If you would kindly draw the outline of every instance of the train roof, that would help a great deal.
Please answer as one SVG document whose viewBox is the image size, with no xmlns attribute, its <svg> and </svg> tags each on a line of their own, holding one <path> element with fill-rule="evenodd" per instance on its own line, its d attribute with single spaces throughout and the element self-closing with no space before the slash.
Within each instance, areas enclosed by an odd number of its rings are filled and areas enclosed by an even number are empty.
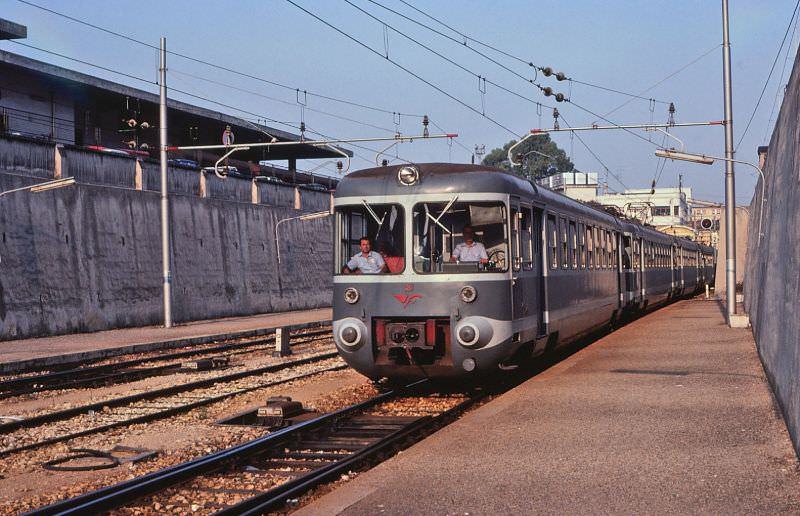
<svg viewBox="0 0 800 516">
<path fill-rule="evenodd" d="M 377 167 L 354 171 L 346 175 L 339 183 L 334 194 L 335 198 L 352 197 L 417 194 L 478 193 L 503 193 L 540 201 L 545 204 L 559 208 L 615 227 L 619 230 L 647 236 L 653 240 L 665 243 L 679 243 L 684 247 L 712 250 L 705 246 L 684 238 L 678 238 L 615 216 L 554 191 L 536 185 L 530 181 L 505 170 L 481 165 L 445 163 L 414 163 L 420 174 L 419 182 L 412 186 L 401 185 L 397 179 L 398 170 L 407 164 Z"/>
</svg>

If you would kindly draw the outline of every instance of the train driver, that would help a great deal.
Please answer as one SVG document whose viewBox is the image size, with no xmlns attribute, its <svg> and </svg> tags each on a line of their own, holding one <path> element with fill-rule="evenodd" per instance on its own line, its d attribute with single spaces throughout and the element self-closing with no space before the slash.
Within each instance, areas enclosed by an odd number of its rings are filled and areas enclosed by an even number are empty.
<svg viewBox="0 0 800 516">
<path fill-rule="evenodd" d="M 375 274 L 388 272 L 387 266 L 382 256 L 378 253 L 371 250 L 371 240 L 365 236 L 360 239 L 360 252 L 353 256 L 347 263 L 343 269 L 343 273 L 348 274 L 352 273 L 359 274 Z"/>
<path fill-rule="evenodd" d="M 474 228 L 469 225 L 465 225 L 462 231 L 464 242 L 457 245 L 452 254 L 450 260 L 452 262 L 479 262 L 483 264 L 488 263 L 488 256 L 485 248 L 483 244 L 474 240 L 475 236 Z"/>
</svg>

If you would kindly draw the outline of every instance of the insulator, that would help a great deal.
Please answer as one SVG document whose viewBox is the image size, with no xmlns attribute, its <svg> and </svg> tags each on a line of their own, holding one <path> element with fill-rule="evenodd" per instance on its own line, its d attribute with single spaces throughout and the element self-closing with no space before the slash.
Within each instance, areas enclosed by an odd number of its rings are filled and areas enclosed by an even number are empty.
<svg viewBox="0 0 800 516">
<path fill-rule="evenodd" d="M 553 71 L 551 67 L 544 67 L 546 68 L 541 69 L 542 73 L 546 76 L 548 77 L 552 75 L 553 73 Z"/>
<path fill-rule="evenodd" d="M 306 129 L 305 122 L 301 121 L 300 124 L 299 129 L 301 133 L 304 133 Z"/>
<path fill-rule="evenodd" d="M 424 138 L 429 136 L 429 131 L 428 127 L 429 123 L 429 119 L 427 115 L 423 115 L 423 134 Z"/>
<path fill-rule="evenodd" d="M 424 115 L 423 117 L 423 121 L 422 122 L 424 127 L 427 127 L 429 124 L 429 119 L 428 115 Z"/>
<path fill-rule="evenodd" d="M 343 164 L 341 160 L 339 160 L 338 162 L 337 160 L 336 167 L 339 172 L 340 171 L 343 169 Z"/>
<path fill-rule="evenodd" d="M 149 150 L 149 145 L 146 143 L 144 143 L 140 145 L 140 150 L 147 151 Z"/>
<path fill-rule="evenodd" d="M 557 72 L 555 75 L 555 76 L 558 81 L 562 81 L 566 79 L 566 75 L 562 72 Z"/>
<path fill-rule="evenodd" d="M 551 87 L 544 87 L 542 90 L 545 96 L 551 96 L 553 93 L 553 91 Z"/>
<path fill-rule="evenodd" d="M 151 125 L 147 122 L 143 122 L 140 124 L 140 128 L 143 129 L 148 129 L 150 126 Z"/>
<path fill-rule="evenodd" d="M 388 166 L 388 161 L 387 159 L 383 159 L 382 162 L 382 166 L 384 167 Z"/>
<path fill-rule="evenodd" d="M 137 125 L 137 121 L 133 118 L 127 120 L 127 125 L 132 128 L 136 126 Z"/>
<path fill-rule="evenodd" d="M 127 142 L 124 143 L 131 149 L 135 149 L 136 147 L 136 142 L 135 140 L 131 140 Z"/>
<path fill-rule="evenodd" d="M 563 93 L 557 93 L 555 96 L 556 101 L 559 102 L 563 102 L 565 99 L 565 97 Z"/>
</svg>

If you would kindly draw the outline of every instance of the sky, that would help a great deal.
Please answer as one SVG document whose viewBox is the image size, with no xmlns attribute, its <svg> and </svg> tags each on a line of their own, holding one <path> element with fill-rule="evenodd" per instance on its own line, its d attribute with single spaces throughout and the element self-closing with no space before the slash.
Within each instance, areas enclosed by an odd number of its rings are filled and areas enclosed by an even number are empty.
<svg viewBox="0 0 800 516">
<path fill-rule="evenodd" d="M 552 107 L 558 107 L 560 127 L 667 122 L 669 101 L 676 105 L 676 123 L 723 120 L 722 41 L 721 1 L 600 1 L 576 0 L 565 2 L 446 0 L 290 0 L 343 32 L 338 32 L 286 0 L 206 1 L 29 0 L 33 3 L 154 45 L 165 35 L 170 50 L 256 77 L 252 79 L 169 54 L 167 86 L 196 94 L 229 107 L 170 92 L 170 97 L 222 111 L 292 132 L 303 120 L 311 137 L 354 138 L 422 134 L 422 114 L 433 120 L 429 131 L 459 133 L 456 142 L 433 140 L 402 144 L 388 153 L 415 162 L 469 162 L 475 145 L 484 145 L 487 152 L 536 128 L 553 128 Z M 800 39 L 791 20 L 797 0 L 730 0 L 734 141 L 738 143 L 766 82 L 763 98 L 735 156 L 739 159 L 757 163 L 757 146 L 768 144 Z M 657 176 L 659 187 L 677 187 L 680 174 L 696 199 L 724 200 L 724 162 L 709 166 L 660 160 L 653 154 L 665 137 L 658 133 L 614 130 L 590 132 L 553 134 L 553 139 L 568 153 L 578 170 L 598 173 L 612 191 L 648 187 Z M 79 24 L 15 0 L 0 0 L 0 16 L 28 26 L 28 38 L 23 43 L 148 80 L 143 82 L 6 41 L 0 43 L 2 49 L 154 92 L 158 66 L 156 50 Z M 671 129 L 685 145 L 685 151 L 724 156 L 724 129 L 720 126 Z M 736 166 L 736 203 L 749 204 L 756 181 L 756 172 L 745 166 Z M 385 145 L 373 143 L 355 148 L 352 170 L 375 165 L 376 152 Z M 558 103 L 542 94 L 530 81 L 563 93 L 571 101 Z M 573 81 L 545 77 L 526 62 L 562 72 Z M 384 9 L 381 5 L 421 22 L 452 38 L 448 39 Z M 320 163 L 303 162 L 298 167 L 309 170 Z M 500 50 L 512 58 L 480 45 L 476 40 Z M 355 38 L 376 51 L 371 51 L 349 38 Z M 639 95 L 639 99 L 606 89 Z M 766 79 L 777 58 L 771 80 Z M 777 53 L 788 30 L 782 53 Z M 333 172 L 332 162 L 322 168 Z M 372 19 L 354 5 L 374 15 Z"/>
</svg>

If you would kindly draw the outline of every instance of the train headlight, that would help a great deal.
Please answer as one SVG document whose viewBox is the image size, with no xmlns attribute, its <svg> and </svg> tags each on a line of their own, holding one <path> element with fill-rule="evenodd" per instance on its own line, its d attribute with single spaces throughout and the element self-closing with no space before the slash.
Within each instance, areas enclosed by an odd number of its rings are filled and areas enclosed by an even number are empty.
<svg viewBox="0 0 800 516">
<path fill-rule="evenodd" d="M 360 299 L 360 295 L 357 289 L 352 287 L 348 287 L 344 292 L 344 300 L 349 304 L 354 304 Z"/>
<path fill-rule="evenodd" d="M 462 301 L 466 303 L 472 303 L 477 297 L 477 290 L 472 286 L 467 285 L 462 288 L 460 292 L 460 296 Z"/>
<path fill-rule="evenodd" d="M 464 346 L 469 347 L 473 346 L 477 344 L 479 340 L 479 333 L 478 329 L 474 326 L 470 324 L 465 324 L 458 330 L 457 337 L 460 344 Z"/>
<path fill-rule="evenodd" d="M 359 337 L 359 333 L 357 328 L 352 326 L 346 326 L 341 330 L 340 335 L 341 339 L 345 344 L 352 345 L 357 342 Z"/>
<path fill-rule="evenodd" d="M 413 185 L 417 183 L 419 179 L 419 172 L 417 168 L 412 166 L 402 166 L 398 171 L 397 177 L 399 182 L 404 185 L 409 186 Z"/>
</svg>

